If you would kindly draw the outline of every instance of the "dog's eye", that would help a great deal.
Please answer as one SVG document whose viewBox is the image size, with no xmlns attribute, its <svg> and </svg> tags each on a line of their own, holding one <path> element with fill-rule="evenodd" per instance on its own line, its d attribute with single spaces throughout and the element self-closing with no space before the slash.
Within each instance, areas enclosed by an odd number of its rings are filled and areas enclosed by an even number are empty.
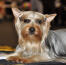
<svg viewBox="0 0 66 65">
<path fill-rule="evenodd" d="M 42 23 L 42 20 L 37 19 L 36 22 L 40 24 Z"/>
<path fill-rule="evenodd" d="M 24 23 L 29 23 L 30 21 L 30 19 L 24 19 Z"/>
</svg>

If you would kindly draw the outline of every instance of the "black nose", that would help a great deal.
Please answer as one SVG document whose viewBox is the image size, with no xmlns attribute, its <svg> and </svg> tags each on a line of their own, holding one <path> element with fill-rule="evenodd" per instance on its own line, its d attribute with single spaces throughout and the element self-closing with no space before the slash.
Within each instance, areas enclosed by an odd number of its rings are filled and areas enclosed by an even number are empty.
<svg viewBox="0 0 66 65">
<path fill-rule="evenodd" d="M 34 27 L 30 27 L 29 29 L 30 33 L 34 34 L 33 33 L 35 32 L 35 28 Z"/>
</svg>

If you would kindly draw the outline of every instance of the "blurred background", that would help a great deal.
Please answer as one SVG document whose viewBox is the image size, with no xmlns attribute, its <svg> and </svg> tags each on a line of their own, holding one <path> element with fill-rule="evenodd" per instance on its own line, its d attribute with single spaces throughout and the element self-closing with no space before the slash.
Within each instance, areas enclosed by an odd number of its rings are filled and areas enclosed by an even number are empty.
<svg viewBox="0 0 66 65">
<path fill-rule="evenodd" d="M 5 50 L 7 46 L 10 47 L 11 47 L 15 48 L 18 42 L 18 41 L 17 37 L 18 38 L 14 25 L 14 18 L 11 8 L 13 7 L 15 7 L 20 8 L 18 9 L 25 11 L 23 10 L 28 11 L 30 10 L 40 12 L 44 14 L 48 14 L 57 13 L 57 16 L 56 17 L 51 24 L 51 26 L 52 24 L 51 29 L 55 30 L 53 29 L 57 29 L 66 28 L 66 0 L 0 0 L 0 48 L 2 51 L 3 46 Z"/>
</svg>

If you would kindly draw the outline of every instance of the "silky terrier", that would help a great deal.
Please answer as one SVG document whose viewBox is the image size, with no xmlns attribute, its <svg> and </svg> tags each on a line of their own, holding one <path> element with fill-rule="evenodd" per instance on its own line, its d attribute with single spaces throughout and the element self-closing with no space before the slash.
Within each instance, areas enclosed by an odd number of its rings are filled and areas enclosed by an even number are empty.
<svg viewBox="0 0 66 65">
<path fill-rule="evenodd" d="M 48 29 L 50 29 L 50 22 L 55 18 L 56 14 L 46 14 L 44 15 L 40 13 L 32 11 L 20 11 L 20 10 L 16 8 L 12 8 L 13 13 L 15 17 L 15 26 L 18 36 L 18 44 L 16 48 L 16 51 L 14 53 L 7 56 L 7 60 L 18 62 L 26 63 L 39 62 L 55 61 L 64 61 L 62 62 L 66 61 L 63 59 L 65 55 L 66 51 L 66 49 L 65 45 L 61 39 L 59 34 L 57 35 L 58 32 L 53 31 Z M 60 31 L 59 31 L 60 33 L 62 32 Z"/>
</svg>

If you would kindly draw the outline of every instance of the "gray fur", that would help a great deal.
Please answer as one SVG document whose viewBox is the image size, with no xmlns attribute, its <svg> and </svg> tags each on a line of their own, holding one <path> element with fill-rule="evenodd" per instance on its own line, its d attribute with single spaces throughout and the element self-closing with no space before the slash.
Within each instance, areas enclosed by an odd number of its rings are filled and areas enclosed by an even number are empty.
<svg viewBox="0 0 66 65">
<path fill-rule="evenodd" d="M 46 40 L 46 44 L 49 50 L 49 52 L 48 52 L 51 57 L 65 57 L 66 55 L 66 29 L 61 29 L 63 30 L 56 30 L 54 31 L 50 30 Z"/>
</svg>

